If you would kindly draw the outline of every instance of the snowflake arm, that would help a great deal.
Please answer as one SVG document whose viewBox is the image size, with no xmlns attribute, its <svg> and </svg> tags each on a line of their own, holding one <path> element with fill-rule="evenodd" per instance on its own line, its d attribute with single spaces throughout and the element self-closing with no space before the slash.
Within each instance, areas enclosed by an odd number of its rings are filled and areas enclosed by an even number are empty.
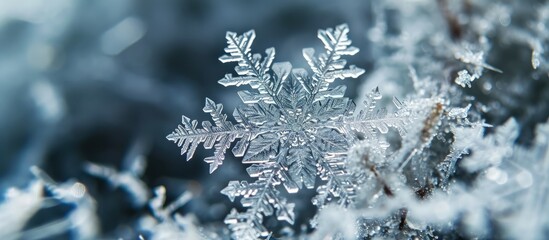
<svg viewBox="0 0 549 240">
<path fill-rule="evenodd" d="M 357 183 L 356 179 L 349 171 L 345 165 L 344 159 L 347 157 L 345 153 L 338 153 L 334 154 L 330 154 L 324 157 L 320 163 L 320 178 L 327 182 L 317 188 L 317 195 L 312 199 L 313 204 L 321 208 L 330 203 L 333 199 L 337 199 L 337 203 L 342 206 L 347 206 L 353 203 L 356 193 L 355 187 Z"/>
<path fill-rule="evenodd" d="M 380 93 L 378 88 L 374 88 L 367 96 L 362 105 L 355 110 L 354 104 L 349 104 L 344 113 L 341 114 L 342 117 L 331 119 L 325 122 L 325 127 L 334 129 L 352 138 L 356 138 L 357 133 L 362 134 L 364 138 L 370 141 L 379 141 L 379 134 L 386 134 L 389 130 L 389 128 L 396 128 L 401 135 L 406 134 L 406 125 L 412 121 L 417 116 L 413 115 L 407 105 L 396 98 L 393 98 L 393 103 L 398 110 L 392 114 L 388 114 L 384 108 L 378 108 L 377 104 L 382 96 Z"/>
<path fill-rule="evenodd" d="M 231 122 L 227 120 L 227 116 L 221 112 L 223 107 L 221 104 L 217 104 L 207 97 L 203 111 L 210 114 L 215 124 L 215 127 L 208 121 L 202 122 L 202 129 L 196 129 L 198 122 L 195 120 L 191 121 L 190 119 L 184 116 L 182 118 L 182 124 L 177 127 L 174 132 L 168 135 L 167 139 L 176 143 L 181 149 L 181 154 L 187 154 L 187 160 L 191 159 L 200 143 L 204 143 L 204 148 L 207 149 L 215 148 L 214 156 L 208 157 L 203 160 L 210 164 L 210 174 L 214 171 L 222 164 L 225 157 L 225 152 L 237 138 L 241 138 L 247 134 L 246 130 L 239 124 L 235 125 Z"/>
<path fill-rule="evenodd" d="M 225 222 L 231 230 L 235 239 L 256 239 L 260 237 L 266 237 L 270 234 L 262 224 L 264 216 L 270 216 L 274 214 L 278 220 L 287 222 L 293 225 L 295 217 L 293 211 L 294 207 L 294 203 L 287 203 L 287 200 L 281 197 L 279 192 L 274 187 L 281 183 L 281 170 L 279 164 L 271 164 L 266 166 L 252 165 L 248 170 L 252 176 L 258 176 L 259 178 L 256 182 L 252 183 L 245 181 L 232 181 L 220 192 L 227 195 L 232 202 L 238 197 L 242 197 L 241 202 L 243 206 L 248 208 L 246 212 L 239 213 L 233 208 L 230 214 L 226 217 Z"/>
<path fill-rule="evenodd" d="M 228 74 L 218 82 L 224 86 L 233 86 L 250 85 L 253 89 L 257 89 L 260 94 L 255 94 L 248 91 L 239 91 L 239 95 L 244 103 L 255 103 L 260 101 L 264 101 L 268 103 L 275 103 L 276 94 L 276 89 L 280 86 L 280 82 L 275 81 L 271 82 L 269 71 L 275 55 L 274 47 L 266 50 L 266 56 L 261 62 L 261 54 L 251 54 L 251 45 L 255 37 L 255 32 L 251 30 L 239 36 L 233 32 L 228 32 L 226 36 L 228 47 L 224 49 L 227 54 L 219 58 L 222 63 L 235 62 L 239 64 L 234 68 L 239 77 L 233 77 L 232 74 Z"/>
<path fill-rule="evenodd" d="M 349 28 L 346 24 L 342 24 L 333 29 L 329 28 L 325 30 L 319 30 L 318 35 L 317 35 L 324 45 L 326 52 L 321 54 L 317 57 L 314 56 L 315 52 L 313 48 L 307 48 L 303 49 L 303 55 L 310 67 L 314 73 L 314 77 L 302 85 L 307 86 L 308 92 L 314 95 L 330 90 L 328 89 L 329 84 L 338 78 L 342 79 L 349 78 L 356 78 L 365 72 L 364 70 L 353 65 L 348 69 L 344 69 L 346 64 L 346 60 L 340 58 L 345 55 L 355 55 L 359 50 L 358 48 L 351 46 L 351 41 L 348 37 Z M 323 94 L 319 94 L 316 100 L 322 99 Z"/>
</svg>

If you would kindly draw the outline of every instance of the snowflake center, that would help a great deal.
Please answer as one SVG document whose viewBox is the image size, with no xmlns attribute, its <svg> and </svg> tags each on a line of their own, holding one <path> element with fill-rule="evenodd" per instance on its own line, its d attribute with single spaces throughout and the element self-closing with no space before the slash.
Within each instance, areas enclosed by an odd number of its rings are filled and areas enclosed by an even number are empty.
<svg viewBox="0 0 549 240">
<path fill-rule="evenodd" d="M 314 136 L 310 130 L 306 128 L 305 121 L 304 123 L 303 118 L 299 117 L 301 115 L 297 114 L 295 116 L 289 119 L 287 123 L 288 129 L 284 134 L 286 139 L 290 144 L 292 146 L 302 146 L 314 139 Z"/>
</svg>

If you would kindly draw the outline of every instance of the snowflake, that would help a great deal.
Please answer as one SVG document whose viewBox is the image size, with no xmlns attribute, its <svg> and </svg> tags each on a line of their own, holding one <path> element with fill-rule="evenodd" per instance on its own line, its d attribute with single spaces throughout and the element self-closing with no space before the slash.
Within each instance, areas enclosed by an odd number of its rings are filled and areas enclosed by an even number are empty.
<svg viewBox="0 0 549 240">
<path fill-rule="evenodd" d="M 313 73 L 292 66 L 289 62 L 273 63 L 275 52 L 274 48 L 267 48 L 265 57 L 250 51 L 256 33 L 252 30 L 240 35 L 229 31 L 226 35 L 228 46 L 225 50 L 227 54 L 219 58 L 222 63 L 237 62 L 235 69 L 238 76 L 228 74 L 218 82 L 225 86 L 249 85 L 254 91 L 242 90 L 237 93 L 244 104 L 232 113 L 237 123 L 227 120 L 227 115 L 222 113 L 223 106 L 207 98 L 203 111 L 210 114 L 214 123 L 207 121 L 202 122 L 202 128 L 197 128 L 198 122 L 183 116 L 182 123 L 166 138 L 181 147 L 181 154 L 185 154 L 188 161 L 202 142 L 206 149 L 215 148 L 214 155 L 204 159 L 210 166 L 210 173 L 222 165 L 227 149 L 235 142 L 232 152 L 237 157 L 243 157 L 242 163 L 251 165 L 247 170 L 251 177 L 257 178 L 256 182 L 232 181 L 221 191 L 233 201 L 239 196 L 243 206 L 248 209 L 245 213 L 233 209 L 225 220 L 236 239 L 255 239 L 268 236 L 269 232 L 262 224 L 263 218 L 274 214 L 278 220 L 293 224 L 295 216 L 293 211 L 294 205 L 282 197 L 277 187 L 281 185 L 290 193 L 295 193 L 304 187 L 310 189 L 315 187 L 317 176 L 322 180 L 313 203 L 319 207 L 334 201 L 344 206 L 352 203 L 356 186 L 356 180 L 346 166 L 346 152 L 359 138 L 372 142 L 381 149 L 388 146 L 380 136 L 392 127 L 403 133 L 412 115 L 407 105 L 394 98 L 394 102 L 398 110 L 389 116 L 384 109 L 376 110 L 376 103 L 382 97 L 377 88 L 369 94 L 361 107 L 357 108 L 351 99 L 344 97 L 346 86 L 330 86 L 335 79 L 358 78 L 365 70 L 352 65 L 346 69 L 346 61 L 343 56 L 356 54 L 360 49 L 352 46 L 347 35 L 349 31 L 347 25 L 341 25 L 333 29 L 319 30 L 318 35 L 326 50 L 316 56 L 313 48 L 303 48 L 303 55 Z"/>
</svg>

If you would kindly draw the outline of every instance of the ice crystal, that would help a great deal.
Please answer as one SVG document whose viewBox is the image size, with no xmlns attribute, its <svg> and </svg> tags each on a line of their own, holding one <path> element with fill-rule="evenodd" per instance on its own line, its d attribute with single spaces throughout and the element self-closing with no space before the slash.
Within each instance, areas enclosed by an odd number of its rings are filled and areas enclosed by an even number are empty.
<svg viewBox="0 0 549 240">
<path fill-rule="evenodd" d="M 469 46 L 466 46 L 462 48 L 456 48 L 454 51 L 454 57 L 461 62 L 467 64 L 471 68 L 470 71 L 465 69 L 458 72 L 458 76 L 456 77 L 455 82 L 462 87 L 466 87 L 471 88 L 471 83 L 482 76 L 484 69 L 487 69 L 495 72 L 502 73 L 502 71 L 486 63 L 485 62 L 484 51 L 475 52 L 471 50 Z"/>
<path fill-rule="evenodd" d="M 138 141 L 129 151 L 123 162 L 124 169 L 120 171 L 115 170 L 114 168 L 89 162 L 84 165 L 84 170 L 90 174 L 103 179 L 107 180 L 110 185 L 116 188 L 120 187 L 126 191 L 130 196 L 131 203 L 134 207 L 138 208 L 144 205 L 149 198 L 149 191 L 147 185 L 139 179 L 145 170 L 146 165 L 146 161 L 143 155 L 141 154 L 143 146 Z"/>
<path fill-rule="evenodd" d="M 57 183 L 38 167 L 32 166 L 31 170 L 38 180 L 52 196 L 52 199 L 63 204 L 73 205 L 74 209 L 66 216 L 62 219 L 57 220 L 35 229 L 27 232 L 24 238 L 32 239 L 47 236 L 53 236 L 69 229 L 73 231 L 73 238 L 78 239 L 87 239 L 94 238 L 98 230 L 98 222 L 95 214 L 96 208 L 95 200 L 89 194 L 85 185 L 74 180 L 70 180 L 62 183 Z"/>
<path fill-rule="evenodd" d="M 447 159 L 455 155 L 469 154 L 462 163 L 467 171 L 479 174 L 468 187 L 455 182 L 445 188 L 430 190 L 427 197 L 417 197 L 422 191 L 412 191 L 406 186 L 397 184 L 402 180 L 389 179 L 390 171 L 375 170 L 380 173 L 359 190 L 365 194 L 367 205 L 354 208 L 351 212 L 345 209 L 331 207 L 321 211 L 319 230 L 311 235 L 311 239 L 323 239 L 337 235 L 353 236 L 358 232 L 349 226 L 359 221 L 361 230 L 358 234 L 358 239 L 379 237 L 395 239 L 415 237 L 433 239 L 433 230 L 443 229 L 457 221 L 465 230 L 469 236 L 486 236 L 489 231 L 489 224 L 495 224 L 503 227 L 502 233 L 505 238 L 518 239 L 522 238 L 541 239 L 546 235 L 548 223 L 541 213 L 547 209 L 548 194 L 546 176 L 549 164 L 549 123 L 539 124 L 533 146 L 527 148 L 514 145 L 518 132 L 518 124 L 514 119 L 510 119 L 488 136 L 483 136 L 486 124 L 476 123 L 454 130 L 455 135 L 452 153 L 448 154 Z M 381 184 L 392 184 L 390 193 L 377 190 L 375 180 L 379 185 L 380 180 L 387 181 Z M 402 219 L 403 205 L 407 211 Z M 377 200 L 383 195 L 387 196 L 381 201 Z M 422 171 L 418 167 L 414 171 Z"/>
<path fill-rule="evenodd" d="M 140 207 L 145 204 L 145 203 L 148 198 L 148 189 L 146 185 L 139 179 L 139 174 L 133 170 L 129 170 L 118 172 L 113 168 L 92 163 L 87 163 L 85 166 L 85 170 L 92 175 L 105 179 L 114 187 L 119 187 L 123 189 L 129 193 L 131 197 L 132 204 L 136 207 Z M 142 161 L 136 160 L 140 162 Z"/>
<path fill-rule="evenodd" d="M 549 192 L 548 190 L 549 180 L 546 173 L 549 172 L 549 118 L 546 123 L 538 125 L 534 144 L 529 148 L 515 148 L 516 151 L 512 154 L 506 165 L 502 166 L 509 174 L 509 183 L 498 188 L 499 192 L 507 193 L 511 189 L 521 194 L 501 194 L 500 196 L 506 200 L 508 204 L 508 208 L 501 212 L 503 216 L 505 210 L 511 209 L 513 216 L 512 218 L 502 219 L 503 225 L 507 227 L 505 232 L 515 238 L 528 238 L 533 239 L 546 237 L 549 230 L 549 221 L 544 215 L 549 209 Z"/>
<path fill-rule="evenodd" d="M 457 84 L 463 87 L 466 87 L 471 88 L 471 83 L 479 77 L 476 75 L 470 75 L 468 71 L 466 70 L 462 70 L 458 72 L 458 75 L 455 81 Z"/>
<path fill-rule="evenodd" d="M 475 74 L 480 75 L 481 75 L 481 73 L 484 68 L 497 72 L 501 73 L 501 70 L 498 69 L 486 63 L 485 62 L 484 51 L 474 52 L 467 47 L 463 48 L 465 49 L 460 49 L 455 52 L 454 54 L 455 58 L 466 64 L 470 64 L 474 66 L 475 68 Z"/>
<path fill-rule="evenodd" d="M 333 29 L 319 30 L 318 35 L 326 50 L 318 55 L 313 48 L 303 48 L 303 55 L 312 72 L 293 67 L 289 62 L 273 63 L 275 52 L 274 48 L 267 49 L 264 57 L 250 51 L 256 33 L 252 30 L 240 35 L 229 31 L 226 36 L 228 47 L 224 49 L 227 54 L 218 59 L 223 63 L 234 62 L 238 64 L 235 68 L 237 75 L 228 74 L 218 82 L 225 86 L 236 86 L 249 85 L 254 91 L 242 90 L 237 93 L 244 104 L 233 112 L 236 123 L 229 120 L 222 112 L 223 106 L 207 98 L 203 110 L 211 115 L 214 123 L 207 121 L 202 122 L 202 128 L 197 128 L 198 122 L 183 116 L 182 123 L 167 138 L 181 147 L 181 154 L 186 154 L 187 160 L 191 159 L 200 143 L 207 149 L 215 148 L 214 155 L 205 159 L 210 166 L 210 172 L 215 171 L 223 162 L 227 149 L 235 142 L 232 152 L 237 157 L 243 157 L 243 164 L 252 164 L 247 170 L 251 177 L 258 178 L 254 183 L 233 181 L 221 192 L 233 200 L 240 197 L 242 205 L 248 209 L 245 213 L 233 209 L 225 220 L 237 239 L 254 239 L 268 236 L 269 232 L 262 224 L 263 218 L 274 214 L 278 220 L 294 223 L 293 204 L 282 198 L 277 187 L 282 184 L 288 193 L 295 193 L 304 187 L 310 189 L 314 188 L 318 177 L 323 181 L 317 189 L 318 195 L 313 200 L 314 204 L 320 207 L 334 200 L 344 207 L 353 201 L 356 184 L 353 175 L 346 167 L 346 151 L 360 138 L 373 143 L 376 148 L 383 149 L 389 145 L 379 136 L 388 132 L 391 127 L 404 134 L 406 125 L 415 115 L 408 105 L 395 98 L 394 103 L 398 110 L 388 115 L 384 109 L 376 109 L 376 104 L 382 97 L 377 87 L 372 91 L 361 106 L 357 108 L 351 99 L 344 97 L 346 86 L 331 86 L 334 79 L 357 78 L 365 71 L 352 65 L 347 68 L 344 56 L 356 54 L 359 50 L 352 46 L 347 35 L 349 31 L 347 25 L 340 25 Z"/>
<path fill-rule="evenodd" d="M 540 69 L 546 72 L 548 67 L 548 63 L 546 46 L 549 41 L 549 36 L 547 26 L 549 22 L 549 8 L 546 4 L 538 7 L 535 12 L 531 16 L 535 16 L 528 24 L 527 28 L 519 28 L 513 29 L 509 35 L 510 38 L 524 44 L 528 45 L 531 50 L 531 56 L 530 60 L 533 70 Z"/>
<path fill-rule="evenodd" d="M 9 221 L 0 221 L 0 238 L 5 239 L 14 239 L 22 235 L 20 232 L 24 227 L 27 222 L 40 208 L 43 200 L 42 191 L 43 186 L 41 182 L 35 180 L 25 189 L 9 188 L 4 195 L 5 199 L 0 205 L 0 219 L 9 219 Z"/>
<path fill-rule="evenodd" d="M 152 235 L 150 239 L 199 239 L 201 235 L 199 230 L 197 229 L 194 218 L 190 216 L 183 216 L 176 211 L 191 200 L 192 194 L 188 192 L 183 193 L 174 201 L 166 206 L 164 206 L 166 201 L 166 190 L 164 186 L 159 186 L 154 189 L 155 196 L 149 201 L 149 207 L 151 208 L 153 217 L 143 217 L 140 222 L 140 228 L 148 232 Z M 141 234 L 140 239 L 145 239 Z"/>
</svg>

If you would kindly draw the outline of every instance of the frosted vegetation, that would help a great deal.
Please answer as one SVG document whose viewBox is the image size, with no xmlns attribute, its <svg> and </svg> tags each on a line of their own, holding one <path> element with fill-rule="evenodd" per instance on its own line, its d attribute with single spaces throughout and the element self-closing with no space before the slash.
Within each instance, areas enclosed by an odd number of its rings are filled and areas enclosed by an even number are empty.
<svg viewBox="0 0 549 240">
<path fill-rule="evenodd" d="M 303 58 L 300 63 L 275 62 L 275 47 L 257 51 L 252 43 L 263 40 L 252 30 L 241 33 L 227 32 L 225 53 L 218 60 L 234 67 L 234 73 L 228 73 L 217 82 L 226 87 L 236 88 L 240 103 L 229 117 L 216 97 L 206 98 L 203 110 L 212 120 L 198 121 L 196 116 L 183 116 L 180 124 L 166 137 L 179 147 L 184 160 L 192 160 L 195 153 L 203 151 L 212 155 L 203 159 L 213 176 L 234 167 L 226 162 L 240 162 L 245 165 L 248 176 L 229 180 L 221 191 L 232 203 L 223 223 L 200 223 L 192 212 L 179 211 L 195 197 L 189 190 L 172 199 L 167 197 L 168 187 L 149 186 L 141 179 L 147 165 L 143 143 L 138 140 L 129 150 L 120 169 L 91 162 L 84 163 L 83 170 L 88 176 L 103 180 L 113 189 L 121 189 L 134 209 L 144 209 L 132 226 L 138 239 L 455 239 L 463 238 L 498 239 L 542 239 L 549 235 L 549 127 L 546 112 L 526 140 L 520 137 L 526 120 L 510 117 L 504 122 L 489 122 L 495 116 L 509 114 L 477 92 L 503 95 L 501 85 L 505 83 L 520 85 L 517 79 L 527 78 L 534 82 L 549 81 L 548 55 L 545 50 L 549 41 L 549 5 L 545 4 L 527 16 L 520 12 L 519 1 L 422 1 L 388 1 L 371 2 L 374 12 L 365 39 L 351 33 L 348 24 L 317 30 L 320 49 L 305 48 L 300 52 Z M 97 204 L 85 185 L 77 180 L 57 182 L 37 166 L 30 168 L 33 178 L 25 188 L 9 188 L 0 203 L 0 239 L 38 239 L 69 230 L 73 239 L 95 239 L 101 237 L 97 215 Z M 517 70 L 505 64 L 497 50 L 504 40 L 528 52 L 528 68 Z M 65 217 L 29 228 L 25 225 L 41 209 L 62 204 L 72 206 Z M 359 50 L 350 40 L 371 42 L 375 63 L 368 71 L 351 63 Z M 358 99 L 350 99 L 346 94 L 346 81 L 362 81 Z M 503 81 L 506 71 L 516 73 L 513 79 Z M 36 91 L 49 90 L 49 85 L 38 85 Z M 117 43 L 108 48 L 116 52 Z M 61 111 L 44 109 L 50 113 Z"/>
</svg>

